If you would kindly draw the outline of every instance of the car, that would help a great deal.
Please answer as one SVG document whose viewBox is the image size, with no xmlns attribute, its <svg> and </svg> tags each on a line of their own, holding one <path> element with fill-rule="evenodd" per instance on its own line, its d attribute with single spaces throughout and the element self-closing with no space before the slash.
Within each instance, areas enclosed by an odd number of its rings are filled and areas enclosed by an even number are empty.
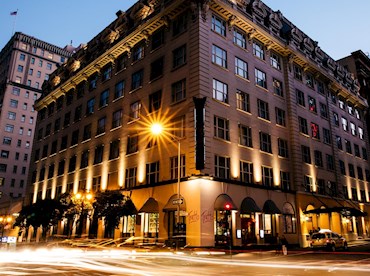
<svg viewBox="0 0 370 276">
<path fill-rule="evenodd" d="M 324 229 L 314 233 L 311 236 L 310 242 L 310 246 L 312 249 L 316 249 L 320 248 L 327 249 L 331 251 L 335 251 L 338 249 L 348 250 L 348 245 L 346 239 L 340 235 L 339 234 L 327 229 Z"/>
</svg>

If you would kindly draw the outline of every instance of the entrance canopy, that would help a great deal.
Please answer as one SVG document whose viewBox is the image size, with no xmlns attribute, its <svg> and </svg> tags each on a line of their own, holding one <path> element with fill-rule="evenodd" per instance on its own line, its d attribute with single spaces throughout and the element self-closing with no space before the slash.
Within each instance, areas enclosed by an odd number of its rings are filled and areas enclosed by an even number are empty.
<svg viewBox="0 0 370 276">
<path fill-rule="evenodd" d="M 242 214 L 249 214 L 258 212 L 262 212 L 262 211 L 257 205 L 253 199 L 249 197 L 248 197 L 243 200 L 241 205 L 240 212 Z"/>
<path fill-rule="evenodd" d="M 310 210 L 305 211 L 302 213 L 307 214 L 313 214 L 332 213 L 340 213 L 341 215 L 349 217 L 354 216 L 356 217 L 367 216 L 367 213 L 352 207 L 348 207 L 340 206 L 339 207 L 323 208 L 318 208 Z"/>
<path fill-rule="evenodd" d="M 214 205 L 214 209 L 219 211 L 228 210 L 237 210 L 237 208 L 236 206 L 230 197 L 226 194 L 220 194 L 216 199 Z"/>
<path fill-rule="evenodd" d="M 281 212 L 274 202 L 271 200 L 267 200 L 264 204 L 263 209 L 262 211 L 267 214 L 281 214 Z"/>
<path fill-rule="evenodd" d="M 124 205 L 125 209 L 125 211 L 127 214 L 134 215 L 138 213 L 138 212 L 134 204 L 131 199 L 129 200 L 127 200 Z"/>
<path fill-rule="evenodd" d="M 139 213 L 158 213 L 159 211 L 158 203 L 154 198 L 150 197 L 144 204 L 138 212 Z"/>
<path fill-rule="evenodd" d="M 166 212 L 173 211 L 177 211 L 177 206 L 178 206 L 177 202 L 179 201 L 178 194 L 173 194 L 175 195 L 172 195 L 165 206 L 164 205 L 163 211 Z M 180 195 L 180 202 L 182 202 L 182 204 L 179 204 L 180 209 L 181 211 L 185 211 L 186 209 L 186 203 L 184 198 Z"/>
</svg>

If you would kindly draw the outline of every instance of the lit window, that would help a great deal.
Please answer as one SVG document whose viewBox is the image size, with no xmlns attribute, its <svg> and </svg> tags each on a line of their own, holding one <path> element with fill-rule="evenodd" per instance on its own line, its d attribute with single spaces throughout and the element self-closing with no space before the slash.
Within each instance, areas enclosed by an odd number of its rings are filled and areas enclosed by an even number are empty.
<svg viewBox="0 0 370 276">
<path fill-rule="evenodd" d="M 213 98 L 222 102 L 227 103 L 228 103 L 228 88 L 227 84 L 224 83 L 215 79 L 213 79 Z"/>
</svg>

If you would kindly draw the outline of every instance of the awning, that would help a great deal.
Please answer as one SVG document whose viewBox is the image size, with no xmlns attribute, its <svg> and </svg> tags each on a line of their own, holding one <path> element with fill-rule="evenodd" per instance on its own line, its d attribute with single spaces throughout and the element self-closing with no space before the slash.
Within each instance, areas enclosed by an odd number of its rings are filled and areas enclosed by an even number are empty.
<svg viewBox="0 0 370 276">
<path fill-rule="evenodd" d="M 125 212 L 130 215 L 133 215 L 138 213 L 136 208 L 133 202 L 131 201 L 133 200 L 127 200 L 125 203 L 124 208 L 125 206 Z"/>
<path fill-rule="evenodd" d="M 362 217 L 367 216 L 367 213 L 355 208 L 351 207 L 350 207 L 338 206 L 340 207 L 322 208 L 318 208 L 302 212 L 305 214 L 314 214 L 331 213 L 336 212 L 334 213 L 339 213 L 344 216 L 350 217 L 353 216 L 357 217 L 364 216 Z"/>
<path fill-rule="evenodd" d="M 235 205 L 230 197 L 226 194 L 220 194 L 216 199 L 214 205 L 214 209 L 217 210 L 221 211 L 222 210 L 237 210 L 237 209 L 236 205 Z"/>
<path fill-rule="evenodd" d="M 158 203 L 154 198 L 150 197 L 141 208 L 138 212 L 139 213 L 158 213 L 159 211 Z"/>
<path fill-rule="evenodd" d="M 267 214 L 281 214 L 281 212 L 274 202 L 271 200 L 267 200 L 264 204 L 263 209 L 262 211 Z"/>
<path fill-rule="evenodd" d="M 257 205 L 253 199 L 249 197 L 246 197 L 242 202 L 240 209 L 240 213 L 243 214 L 249 214 L 259 212 L 263 211 L 257 206 Z"/>
<path fill-rule="evenodd" d="M 179 201 L 178 194 L 175 194 L 171 196 L 167 203 L 164 207 L 163 210 L 164 212 L 175 211 L 177 210 L 177 206 L 179 206 L 181 211 L 185 211 L 186 209 L 186 205 L 185 200 L 180 194 L 180 199 Z M 182 204 L 177 204 L 177 200 L 178 201 L 182 202 Z"/>
</svg>

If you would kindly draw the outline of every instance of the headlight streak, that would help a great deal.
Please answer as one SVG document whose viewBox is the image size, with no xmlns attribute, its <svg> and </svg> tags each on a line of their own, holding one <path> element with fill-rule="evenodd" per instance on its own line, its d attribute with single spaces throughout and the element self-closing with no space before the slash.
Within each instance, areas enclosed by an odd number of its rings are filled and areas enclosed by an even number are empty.
<svg viewBox="0 0 370 276">
<path fill-rule="evenodd" d="M 99 271 L 104 275 L 109 273 L 116 275 L 193 275 L 195 266 L 199 275 L 214 275 L 222 266 L 231 267 L 246 267 L 286 269 L 295 269 L 309 271 L 326 271 L 330 272 L 337 271 L 365 272 L 370 273 L 370 266 L 360 266 L 349 263 L 336 263 L 332 264 L 295 262 L 294 263 L 283 260 L 275 261 L 264 259 L 258 261 L 254 260 L 238 260 L 226 255 L 213 258 L 210 252 L 199 252 L 195 255 L 189 255 L 190 252 L 178 254 L 178 252 L 143 252 L 131 250 L 97 250 L 53 249 L 49 250 L 43 249 L 29 251 L 0 252 L 0 275 L 46 275 L 56 273 L 67 273 L 72 270 L 75 271 Z"/>
</svg>

